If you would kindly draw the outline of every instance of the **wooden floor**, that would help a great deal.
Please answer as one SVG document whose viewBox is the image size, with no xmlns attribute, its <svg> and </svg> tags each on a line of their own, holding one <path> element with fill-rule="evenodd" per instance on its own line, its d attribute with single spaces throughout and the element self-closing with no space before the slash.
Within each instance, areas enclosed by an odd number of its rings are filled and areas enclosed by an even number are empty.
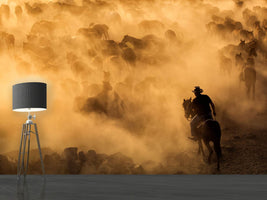
<svg viewBox="0 0 267 200">
<path fill-rule="evenodd" d="M 40 199 L 55 200 L 102 199 L 157 199 L 195 199 L 199 200 L 230 199 L 267 199 L 267 175 L 262 175 L 255 176 L 249 175 L 163 175 L 48 175 L 45 180 L 40 176 L 32 175 L 28 175 L 25 182 L 22 179 L 18 182 L 15 175 L 0 175 L 0 199 L 7 200 L 19 199 L 24 200 L 31 199 L 36 200 Z"/>
</svg>

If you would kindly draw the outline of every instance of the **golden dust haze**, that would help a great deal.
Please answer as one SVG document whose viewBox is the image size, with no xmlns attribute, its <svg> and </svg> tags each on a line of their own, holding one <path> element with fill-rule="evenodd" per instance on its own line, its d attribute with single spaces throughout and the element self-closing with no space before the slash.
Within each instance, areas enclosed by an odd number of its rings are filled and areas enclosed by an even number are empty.
<svg viewBox="0 0 267 200">
<path fill-rule="evenodd" d="M 1 94 L 0 153 L 17 150 L 20 139 L 21 124 L 26 121 L 26 114 L 12 112 L 12 84 L 25 81 L 45 81 L 48 85 L 48 109 L 44 112 L 36 113 L 42 147 L 47 147 L 60 151 L 66 147 L 76 146 L 82 149 L 94 149 L 98 152 L 109 153 L 121 152 L 139 163 L 147 160 L 160 161 L 169 154 L 182 153 L 194 156 L 197 146 L 186 138 L 190 135 L 189 122 L 185 119 L 182 104 L 184 98 L 193 97 L 192 89 L 198 84 L 213 99 L 217 110 L 218 119 L 223 127 L 224 119 L 229 118 L 239 123 L 246 123 L 262 110 L 266 100 L 259 80 L 256 85 L 256 100 L 252 103 L 246 96 L 244 83 L 239 84 L 238 71 L 232 58 L 232 70 L 230 76 L 220 68 L 219 50 L 230 44 L 238 45 L 241 38 L 212 32 L 206 26 L 217 17 L 223 20 L 227 17 L 239 21 L 246 27 L 242 13 L 247 8 L 255 11 L 255 6 L 267 7 L 266 1 L 244 1 L 243 7 L 237 7 L 236 1 L 224 0 L 211 1 L 153 0 L 89 0 L 35 1 L 1 1 L 0 42 L 0 86 Z M 266 58 L 260 53 L 255 59 L 258 74 L 264 79 L 266 72 L 264 65 Z M 258 18 L 262 21 L 265 16 L 259 13 Z"/>
</svg>

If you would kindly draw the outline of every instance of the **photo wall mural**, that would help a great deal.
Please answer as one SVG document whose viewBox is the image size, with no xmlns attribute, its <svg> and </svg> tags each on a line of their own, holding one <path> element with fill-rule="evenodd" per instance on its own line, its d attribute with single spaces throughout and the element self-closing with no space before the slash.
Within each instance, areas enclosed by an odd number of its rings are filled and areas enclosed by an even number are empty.
<svg viewBox="0 0 267 200">
<path fill-rule="evenodd" d="M 267 150 L 265 146 L 267 126 L 266 82 L 267 70 L 267 1 L 263 0 L 135 0 L 49 0 L 45 1 L 3 0 L 0 4 L 0 112 L 0 174 L 16 174 L 22 125 L 27 119 L 27 113 L 12 112 L 12 85 L 24 82 L 43 82 L 47 84 L 47 110 L 35 113 L 41 144 L 46 174 L 222 174 L 267 174 Z M 220 123 L 221 131 L 221 146 L 220 171 L 217 170 L 217 160 L 215 151 L 208 160 L 209 151 L 203 142 L 204 156 L 200 154 L 197 141 L 190 140 L 190 120 L 186 119 L 183 105 L 184 99 L 195 98 L 193 91 L 197 85 L 212 99 L 216 109 L 216 115 L 214 119 Z M 28 174 L 38 174 L 42 172 L 38 148 L 34 136 L 32 138 Z M 248 67 L 255 75 L 247 73 Z"/>
</svg>

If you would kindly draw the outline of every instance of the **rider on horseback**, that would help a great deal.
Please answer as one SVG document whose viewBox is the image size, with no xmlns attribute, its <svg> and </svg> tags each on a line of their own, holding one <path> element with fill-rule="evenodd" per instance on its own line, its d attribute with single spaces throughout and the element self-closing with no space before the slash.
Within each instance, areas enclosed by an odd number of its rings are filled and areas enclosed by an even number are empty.
<svg viewBox="0 0 267 200">
<path fill-rule="evenodd" d="M 195 116 L 192 119 L 190 123 L 191 128 L 191 132 L 192 138 L 189 138 L 195 141 L 197 140 L 196 135 L 197 129 L 201 122 L 203 122 L 209 119 L 213 119 L 211 112 L 211 108 L 212 106 L 213 115 L 216 116 L 215 107 L 213 103 L 208 95 L 204 95 L 200 94 L 204 91 L 198 86 L 196 86 L 194 90 L 192 92 L 194 93 L 196 97 L 193 99 L 192 104 L 192 108 L 194 112 Z"/>
</svg>

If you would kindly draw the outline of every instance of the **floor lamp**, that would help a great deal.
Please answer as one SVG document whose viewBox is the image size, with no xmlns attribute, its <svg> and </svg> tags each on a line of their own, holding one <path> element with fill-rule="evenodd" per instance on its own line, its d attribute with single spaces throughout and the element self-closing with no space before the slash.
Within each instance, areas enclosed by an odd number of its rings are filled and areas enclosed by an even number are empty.
<svg viewBox="0 0 267 200">
<path fill-rule="evenodd" d="M 47 87 L 45 83 L 37 82 L 24 82 L 26 83 L 21 83 L 13 85 L 13 111 L 20 112 L 28 112 L 28 117 L 26 123 L 23 124 L 22 129 L 20 145 L 19 150 L 17 170 L 17 178 L 20 179 L 20 175 L 23 173 L 25 178 L 26 176 L 29 164 L 30 142 L 31 134 L 36 134 L 37 143 L 39 151 L 40 158 L 43 175 L 45 175 L 45 171 L 43 161 L 41 150 L 39 137 L 36 123 L 31 120 L 36 117 L 31 115 L 31 112 L 43 111 L 47 109 Z M 25 153 L 27 158 L 26 161 L 26 167 L 25 164 Z"/>
</svg>

